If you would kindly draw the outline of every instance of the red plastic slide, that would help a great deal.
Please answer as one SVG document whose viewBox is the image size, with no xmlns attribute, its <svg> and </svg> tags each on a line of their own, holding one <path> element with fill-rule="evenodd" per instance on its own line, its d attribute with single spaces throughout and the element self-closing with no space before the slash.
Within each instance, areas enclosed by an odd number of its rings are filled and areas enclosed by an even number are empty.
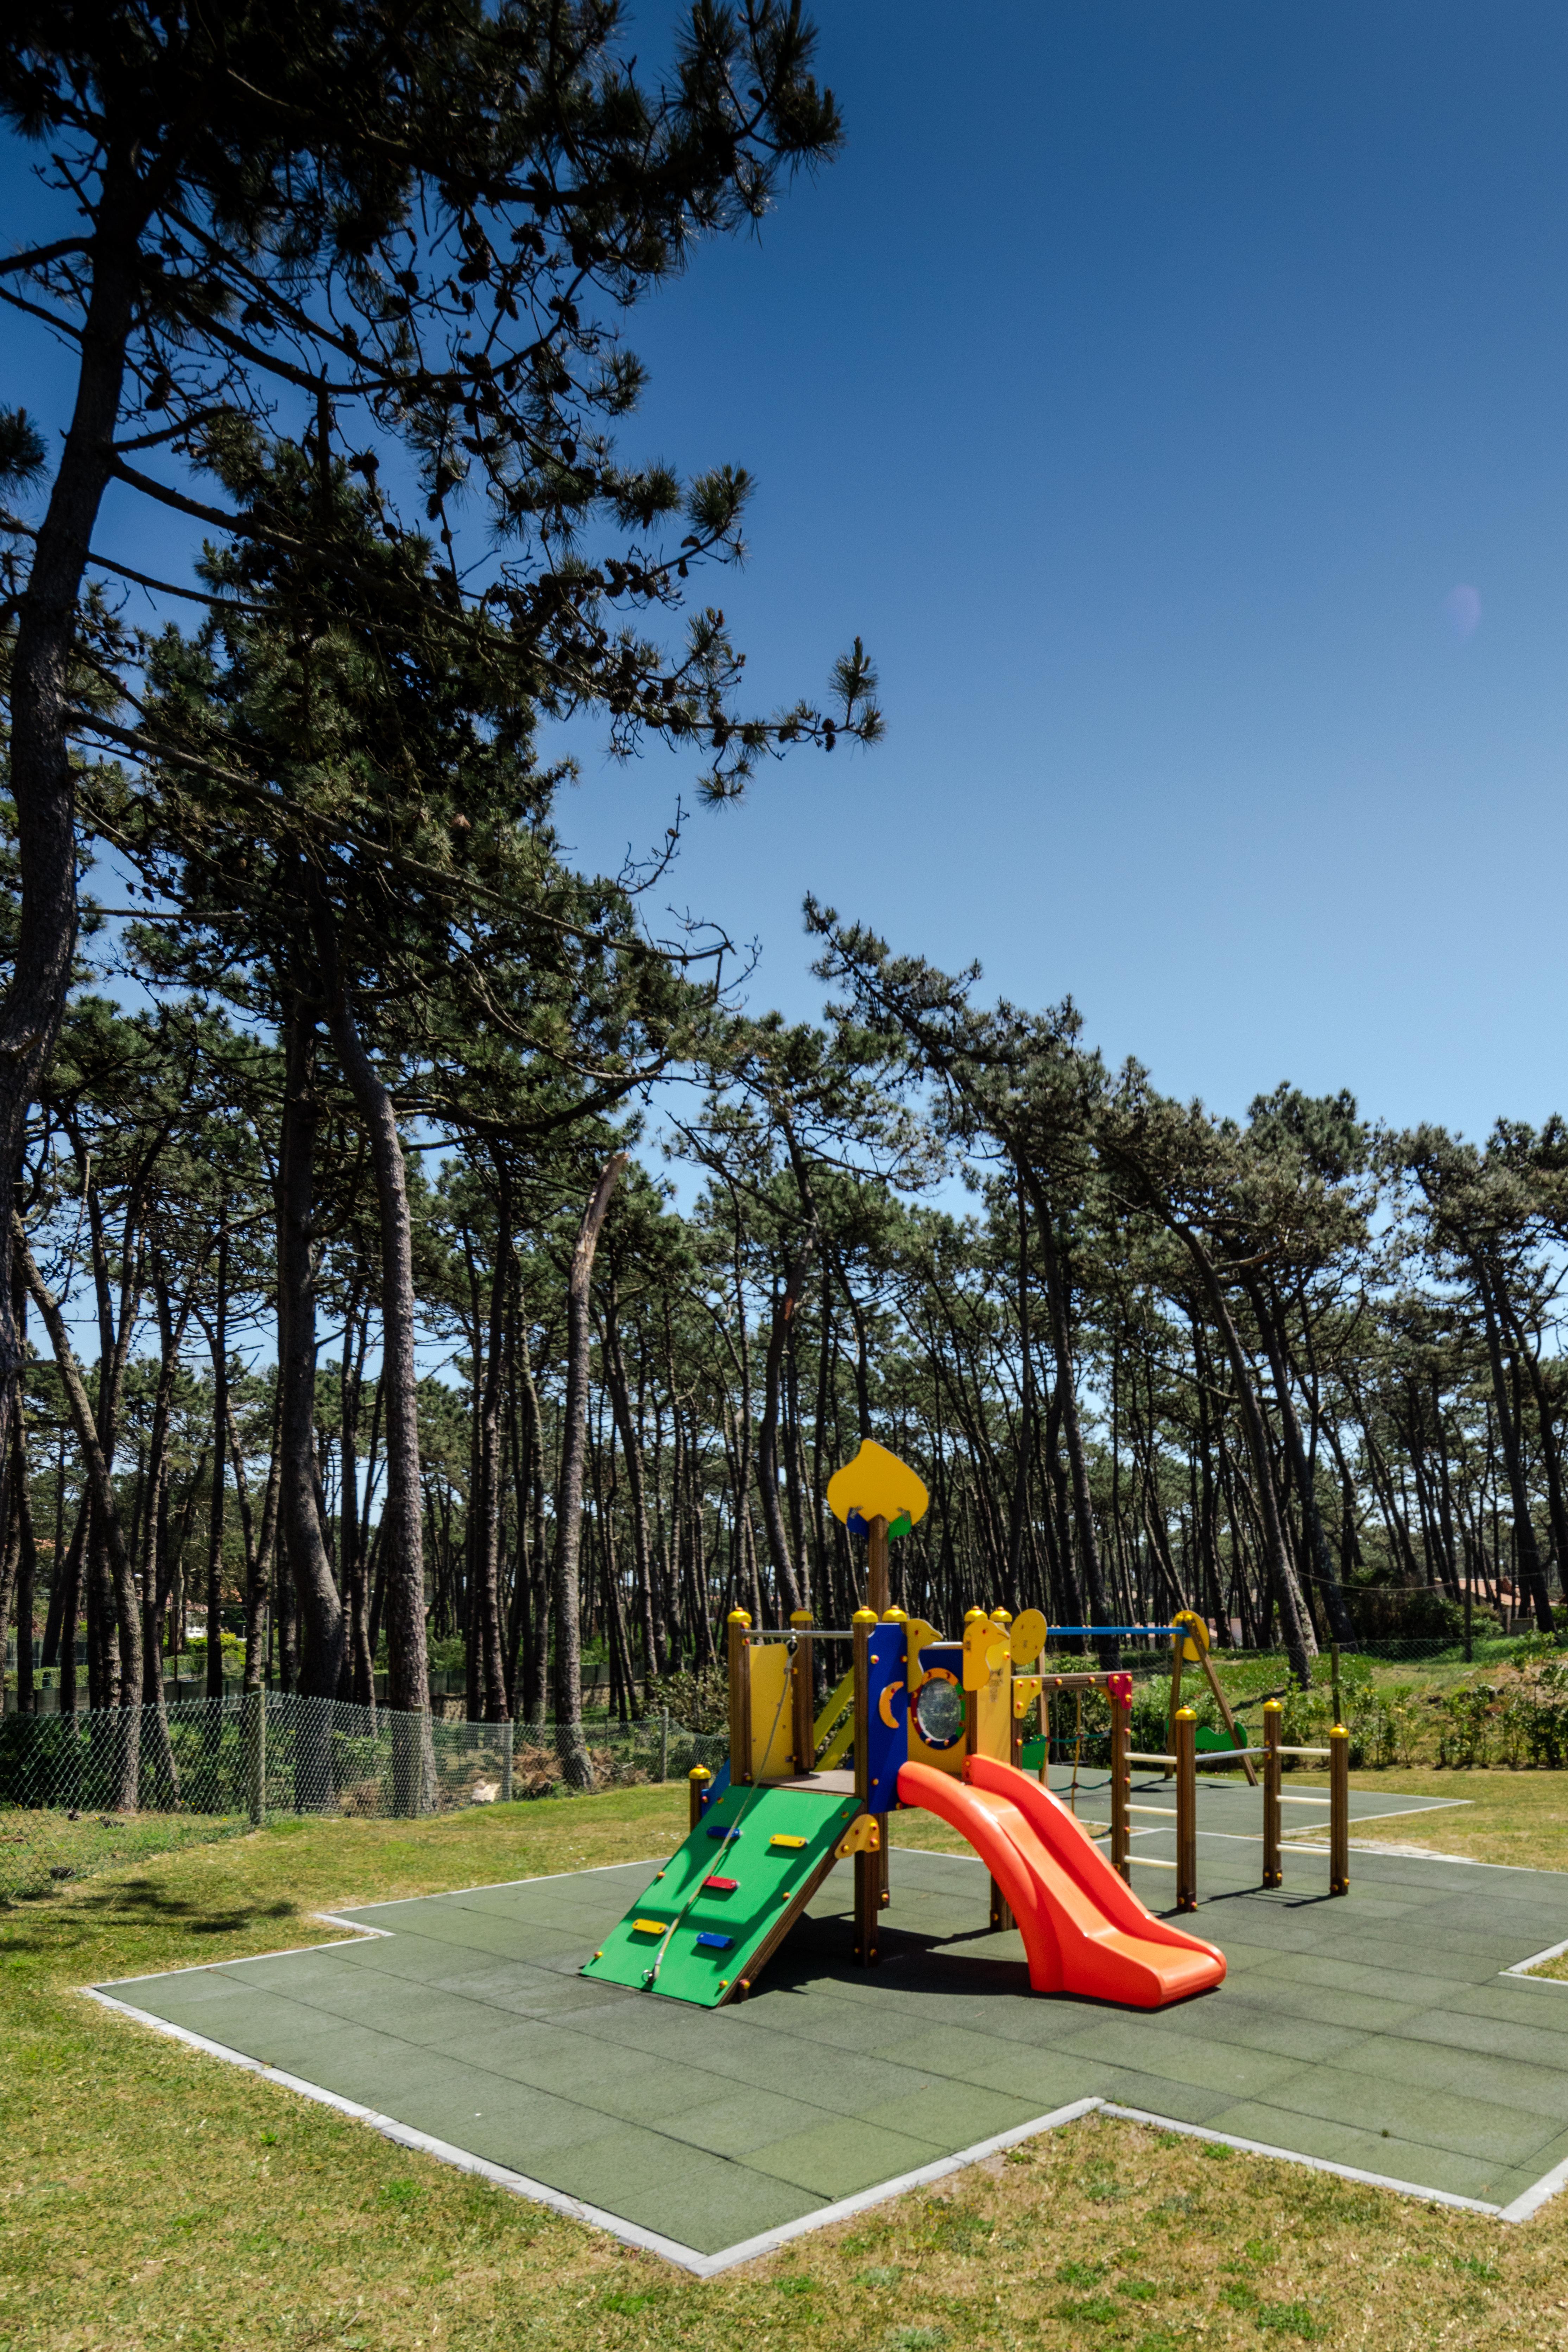
<svg viewBox="0 0 1568 2352">
<path fill-rule="evenodd" d="M 1152 2010 L 1220 1984 L 1226 1963 L 1220 1950 L 1152 1916 L 1113 1869 L 1107 1857 L 1070 1812 L 1038 1782 L 1009 1765 L 977 1756 L 965 1764 L 963 1780 L 920 1763 L 905 1763 L 899 1772 L 898 1793 L 902 1803 L 930 1811 L 961 1833 L 986 1864 L 1012 1910 L 1026 1946 L 1032 1988 L 1042 1992 L 1063 1991 Z"/>
</svg>

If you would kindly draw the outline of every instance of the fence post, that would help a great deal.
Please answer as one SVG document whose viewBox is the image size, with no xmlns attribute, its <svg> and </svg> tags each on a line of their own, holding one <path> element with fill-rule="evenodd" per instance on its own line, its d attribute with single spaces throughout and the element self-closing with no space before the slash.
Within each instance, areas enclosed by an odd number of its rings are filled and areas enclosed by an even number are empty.
<svg viewBox="0 0 1568 2352">
<path fill-rule="evenodd" d="M 1270 1700 L 1264 1703 L 1263 1885 L 1266 1889 L 1282 1886 L 1281 1839 L 1280 1820 L 1281 1767 L 1280 1748 L 1282 1707 L 1279 1700 Z"/>
<path fill-rule="evenodd" d="M 668 1755 L 669 1717 L 668 1710 L 666 1706 L 661 1712 L 660 1761 L 659 1778 L 661 1782 L 667 1780 L 668 1776 Z"/>
<path fill-rule="evenodd" d="M 1111 1772 L 1110 1805 L 1111 1847 L 1111 1864 L 1126 1883 L 1131 1884 L 1128 1748 L 1130 1726 L 1131 1698 L 1113 1691 L 1110 1693 L 1111 1706 L 1110 1769 Z"/>
<path fill-rule="evenodd" d="M 1175 1715 L 1177 1910 L 1194 1911 L 1197 1906 L 1196 1870 L 1195 1710 L 1184 1706 Z"/>
<path fill-rule="evenodd" d="M 266 1815 L 266 1695 L 259 1687 L 244 1693 L 244 1719 L 249 1820 L 254 1827 L 264 1826 Z"/>
<path fill-rule="evenodd" d="M 513 1798 L 515 1723 L 509 1717 L 501 1726 L 501 1774 L 500 1796 L 500 1801 L 510 1803 Z"/>
<path fill-rule="evenodd" d="M 1349 1805 L 1348 1759 L 1350 1737 L 1346 1727 L 1336 1723 L 1330 1734 L 1331 1822 L 1331 1849 L 1330 1895 L 1343 1895 L 1349 1892 Z"/>
</svg>

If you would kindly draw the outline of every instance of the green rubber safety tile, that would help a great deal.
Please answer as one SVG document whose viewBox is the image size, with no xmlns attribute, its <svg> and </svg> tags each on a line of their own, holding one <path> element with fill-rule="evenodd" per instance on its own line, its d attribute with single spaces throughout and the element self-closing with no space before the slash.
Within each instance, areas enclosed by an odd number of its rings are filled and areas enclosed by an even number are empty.
<svg viewBox="0 0 1568 2352">
<path fill-rule="evenodd" d="M 1388 2001 L 1425 2009 L 1444 2006 L 1452 1989 L 1452 1978 L 1305 1951 L 1278 1954 L 1270 1972 L 1273 1978 L 1324 1991 L 1369 1995 Z"/>
<path fill-rule="evenodd" d="M 389 2084 L 378 2103 L 382 2112 L 450 2144 L 488 2155 L 503 2145 L 510 2152 L 492 2158 L 531 2173 L 554 2151 L 613 2138 L 631 2127 L 596 2109 L 489 2075 L 477 2068 L 448 2066 L 444 2075 Z"/>
<path fill-rule="evenodd" d="M 1558 2128 L 1550 2116 L 1534 2111 L 1521 2112 L 1492 2100 L 1457 2101 L 1443 2092 L 1369 2074 L 1363 2067 L 1352 2073 L 1328 2066 L 1302 2069 L 1268 2102 L 1279 2111 L 1351 2126 L 1468 2157 L 1481 2164 L 1525 2166 Z"/>
<path fill-rule="evenodd" d="M 808 2101 L 776 2095 L 739 2099 L 729 2094 L 687 2106 L 648 2123 L 682 2146 L 700 2148 L 714 2156 L 749 2160 L 757 2150 L 773 2146 L 782 2138 L 838 2127 L 839 2118 Z"/>
<path fill-rule="evenodd" d="M 1527 2179 L 1500 2201 L 1510 2201 L 1511 2196 L 1522 2193 L 1522 2189 L 1534 2186 L 1535 2182 L 1568 2158 L 1568 2128 L 1562 2128 L 1533 2151 L 1529 2160 Z"/>
<path fill-rule="evenodd" d="M 860 2120 L 873 2126 L 903 2133 L 913 2138 L 940 2138 L 952 2153 L 1032 2122 L 1043 2111 L 1034 2101 L 950 2079 L 932 2091 L 881 2103 L 863 2112 Z"/>
<path fill-rule="evenodd" d="M 897 2014 L 887 2005 L 859 2004 L 839 2000 L 816 1999 L 781 2022 L 778 2029 L 798 2042 L 822 2048 L 886 2054 L 889 2048 L 897 2052 L 897 2043 L 889 2029 L 890 2017 Z M 771 2026 L 773 2021 L 765 2016 L 757 2022 Z"/>
<path fill-rule="evenodd" d="M 1249 2139 L 1296 2156 L 1304 2156 L 1379 2175 L 1385 2179 L 1500 2204 L 1519 2191 L 1512 2184 L 1522 2177 L 1521 2169 L 1482 2156 L 1441 2148 L 1424 2141 L 1369 2129 L 1357 2122 L 1310 2116 L 1258 2103 L 1239 2103 L 1208 2118 L 1208 2127 L 1233 2137 Z M 1532 2179 L 1537 2176 L 1528 2167 L 1521 2168 Z"/>
<path fill-rule="evenodd" d="M 1247 2000 L 1277 2003 L 1280 2011 L 1305 2020 L 1371 2033 L 1394 2032 L 1402 2030 L 1406 2021 L 1427 2012 L 1432 2004 L 1304 1983 L 1286 1970 L 1277 1984 L 1270 1975 L 1259 1972 L 1247 1986 Z"/>
<path fill-rule="evenodd" d="M 548 2173 L 532 2174 L 563 2192 L 703 2252 L 711 2253 L 817 2211 L 826 2200 L 815 2192 L 740 2163 L 647 2132 L 635 2137 L 627 2133 L 551 2156 Z"/>
<path fill-rule="evenodd" d="M 654 1996 L 623 1993 L 622 2004 L 550 2021 L 566 2026 L 588 2046 L 604 2053 L 600 2063 L 613 2065 L 619 2052 L 639 2052 L 674 2065 L 690 2064 L 729 2074 L 728 2053 L 746 2041 L 725 2029 L 728 2012 L 706 2012 Z"/>
<path fill-rule="evenodd" d="M 970 2047 L 960 2056 L 955 2053 L 929 2070 L 937 2078 L 1020 2099 L 1037 2113 L 1098 2090 L 1101 2068 L 1094 2062 L 1063 2053 L 1053 2047 L 1030 2047 L 1015 2042 L 988 2042 L 973 2035 Z M 932 2038 L 921 2047 L 928 2052 L 954 2038 L 947 2034 Z"/>
<path fill-rule="evenodd" d="M 1542 2032 L 1535 2021 L 1517 2014 L 1500 2016 L 1479 2007 L 1463 2011 L 1458 2007 L 1416 2014 L 1400 2031 L 1401 2036 L 1415 2042 L 1432 2042 L 1474 2053 L 1479 2056 L 1510 2060 L 1558 2073 L 1568 2072 L 1568 2005 L 1565 2001 L 1563 2027 L 1554 2032 Z"/>
<path fill-rule="evenodd" d="M 679 2118 L 694 2109 L 722 2105 L 738 2112 L 748 2095 L 743 2089 L 739 2099 L 731 2079 L 688 2065 L 679 2067 L 653 2063 L 647 2070 L 602 2072 L 585 2076 L 576 2095 L 581 2104 L 619 2122 L 658 2130 L 671 2130 Z M 804 2102 L 814 2113 L 822 2112 L 809 2102 Z"/>
<path fill-rule="evenodd" d="M 748 2168 L 830 2200 L 846 2197 L 921 2168 L 952 2152 L 941 2137 L 920 2137 L 868 2125 L 858 2118 L 834 2119 L 752 2150 L 746 2159 Z"/>
<path fill-rule="evenodd" d="M 547 1918 L 531 1922 L 526 1932 L 515 1923 L 478 1913 L 446 1909 L 434 1900 L 428 1911 L 397 1933 L 434 1945 L 458 1948 L 473 1953 L 489 1952 L 502 1957 L 533 1958 L 540 1950 L 560 1950 L 586 1938 L 589 1932 L 580 1929 L 574 1921 L 559 1924 Z"/>
<path fill-rule="evenodd" d="M 1495 1971 L 1496 1960 L 1490 1955 L 1479 1963 L 1473 1956 L 1457 1951 L 1447 1930 L 1427 1932 L 1420 1937 L 1391 1937 L 1383 1933 L 1358 1934 L 1351 1927 L 1315 1947 L 1322 1959 L 1342 1961 L 1385 1975 L 1408 1967 L 1414 1956 L 1419 1959 L 1421 1977 L 1427 1985 L 1436 1983 L 1444 1990 L 1455 1983 L 1476 1982 Z"/>
<path fill-rule="evenodd" d="M 1292 2014 L 1265 2001 L 1233 1992 L 1227 2000 L 1205 2003 L 1203 2021 L 1204 2038 L 1212 2043 L 1228 2042 L 1304 2063 L 1351 2063 L 1367 2036 L 1356 2029 Z M 1185 2013 L 1178 2009 L 1171 2014 L 1180 2021 Z"/>
<path fill-rule="evenodd" d="M 399 2101 L 406 2102 L 427 2090 L 438 2097 L 452 2082 L 456 2069 L 448 2057 L 363 2028 L 347 2026 L 333 2035 L 316 2035 L 290 2046 L 286 2037 L 247 2037 L 246 2053 L 311 2084 L 375 2110 L 399 2114 Z M 402 2119 L 416 2122 L 418 2117 L 409 2115 Z"/>
<path fill-rule="evenodd" d="M 149 2008 L 156 2001 L 158 2015 L 172 2015 L 177 2007 L 181 2011 L 213 2008 L 248 1998 L 252 1989 L 231 1965 L 227 1968 L 204 1968 L 146 1978 L 108 1981 L 93 1989 L 133 2007 Z"/>
<path fill-rule="evenodd" d="M 535 1967 L 491 1967 L 451 1973 L 430 1981 L 430 1992 L 481 2002 L 498 2015 L 551 2019 L 570 2023 L 578 2011 L 588 2014 L 617 1997 L 621 1990 L 584 1979 L 575 1969 L 566 1978 Z"/>
<path fill-rule="evenodd" d="M 1130 2066 L 1098 2068 L 1092 2087 L 1093 2095 L 1153 2115 L 1196 2125 L 1206 2125 L 1229 2104 L 1224 2092 L 1150 2074 Z"/>
<path fill-rule="evenodd" d="M 877 2056 L 786 2041 L 782 2036 L 758 2036 L 745 2044 L 736 2043 L 711 2061 L 713 2071 L 752 2092 L 800 2096 L 837 2115 L 853 2116 L 881 2101 L 933 2088 L 942 2078 L 934 2072 L 901 2061 L 896 2053 Z"/>
<path fill-rule="evenodd" d="M 1171 2084 L 1214 2091 L 1231 2100 L 1246 2097 L 1266 2097 L 1292 2081 L 1304 2063 L 1300 2059 L 1228 2042 L 1209 2041 L 1194 2035 L 1183 2042 L 1166 2042 L 1154 2049 L 1144 2037 L 1129 2037 L 1122 2044 L 1116 2062 Z"/>
<path fill-rule="evenodd" d="M 323 2022 L 365 2027 L 416 2047 L 445 2049 L 462 2042 L 471 2051 L 481 2052 L 498 2031 L 498 2014 L 487 2006 L 447 1996 L 435 2001 L 409 1990 L 397 1996 L 384 1995 L 376 2000 L 351 2000 L 319 1991 L 312 1995 L 310 2011 Z M 299 2012 L 305 2005 L 291 2004 Z"/>
<path fill-rule="evenodd" d="M 291 2046 L 342 2031 L 343 2021 L 326 2010 L 269 1991 L 257 1990 L 233 2002 L 187 2001 L 174 1982 L 168 1990 L 154 1985 L 134 2005 L 141 2011 L 222 2044 L 255 2055 L 252 2044 L 286 2037 Z"/>
<path fill-rule="evenodd" d="M 659 2069 L 659 2062 L 642 2053 L 619 2053 L 607 2064 L 602 2049 L 543 2021 L 522 2020 L 498 2021 L 494 2013 L 474 2011 L 468 2014 L 453 2004 L 445 2006 L 445 2022 L 429 2045 L 444 2052 L 458 2063 L 489 2070 L 510 2080 L 571 2096 L 579 2086 L 611 2074 L 640 2074 Z"/>
<path fill-rule="evenodd" d="M 1439 2096 L 1447 2103 L 1494 2102 L 1563 2126 L 1568 2126 L 1568 2069 L 1561 2064 L 1528 2063 L 1516 2058 L 1454 2047 L 1448 2043 L 1413 2035 L 1369 2040 L 1356 2062 L 1366 2081 L 1394 2082 Z"/>
<path fill-rule="evenodd" d="M 281 1992 L 291 1997 L 305 1997 L 314 1984 L 337 1982 L 342 1964 L 337 1953 L 329 1948 L 306 1948 L 296 1953 L 264 1957 L 253 1960 L 214 1963 L 214 1973 L 223 1975 L 239 1986 Z"/>
<path fill-rule="evenodd" d="M 1005 2080 L 1007 2069 L 1016 2064 L 1016 2045 L 1000 2046 L 993 2038 L 971 2031 L 953 2029 L 918 2032 L 903 2035 L 885 2032 L 878 2056 L 938 2079 L 948 2078 L 989 2089 L 999 2088 L 998 2074 Z M 1053 2041 L 1053 2056 L 1064 2046 Z"/>
</svg>

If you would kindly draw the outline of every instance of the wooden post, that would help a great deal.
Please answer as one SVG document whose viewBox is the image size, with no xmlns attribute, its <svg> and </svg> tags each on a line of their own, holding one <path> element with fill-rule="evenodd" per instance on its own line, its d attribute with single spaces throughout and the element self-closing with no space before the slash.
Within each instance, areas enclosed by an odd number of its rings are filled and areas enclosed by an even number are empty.
<svg viewBox="0 0 1568 2352">
<path fill-rule="evenodd" d="M 877 1622 L 877 1613 L 868 1608 L 856 1611 L 852 1622 L 854 1639 L 855 1767 L 855 1793 L 864 1805 L 869 1794 L 868 1717 L 869 1714 L 868 1641 Z M 880 1854 L 876 1852 L 857 1851 L 853 1858 L 855 1879 L 855 1927 L 854 1958 L 860 1966 L 874 1966 L 879 1959 L 878 1936 L 881 1895 Z"/>
<path fill-rule="evenodd" d="M 875 1617 L 881 1618 L 890 1606 L 890 1586 L 888 1523 L 887 1517 L 879 1515 L 868 1521 L 867 1605 Z"/>
<path fill-rule="evenodd" d="M 805 1609 L 791 1613 L 790 1622 L 797 1635 L 797 1645 L 792 1669 L 792 1748 L 795 1775 L 802 1776 L 812 1773 L 815 1764 L 815 1705 L 813 1674 L 812 1612 Z"/>
<path fill-rule="evenodd" d="M 1280 1743 L 1282 1707 L 1279 1700 L 1270 1700 L 1264 1703 L 1263 1886 L 1275 1889 L 1282 1886 L 1280 1783 L 1281 1772 Z"/>
<path fill-rule="evenodd" d="M 1177 1713 L 1181 1704 L 1184 1636 L 1179 1630 L 1173 1636 L 1168 1722 L 1167 1753 L 1175 1754 L 1175 1727 Z M 1168 1764 L 1163 1769 L 1163 1777 L 1169 1779 L 1174 1768 Z"/>
<path fill-rule="evenodd" d="M 1185 1706 L 1178 1710 L 1174 1718 L 1176 1769 L 1176 1846 L 1177 1910 L 1194 1911 L 1197 1906 L 1195 1761 L 1195 1712 Z"/>
<path fill-rule="evenodd" d="M 1038 1704 L 1039 1729 L 1043 1743 L 1042 1755 L 1038 1776 L 1040 1786 L 1049 1788 L 1050 1740 L 1050 1709 L 1043 1676 Z"/>
<path fill-rule="evenodd" d="M 1340 1895 L 1349 1893 L 1349 1800 L 1348 1762 L 1350 1738 L 1347 1727 L 1336 1723 L 1330 1734 L 1331 1822 L 1331 1850 L 1330 1895 Z"/>
<path fill-rule="evenodd" d="M 712 1775 L 707 1768 L 699 1765 L 692 1769 L 689 1776 L 689 1828 L 693 1831 L 699 1826 L 704 1808 L 707 1789 L 711 1784 Z"/>
<path fill-rule="evenodd" d="M 1331 1669 L 1332 1709 L 1333 1720 L 1336 1725 L 1342 1721 L 1343 1713 L 1341 1696 L 1340 1662 L 1340 1648 L 1337 1640 L 1331 1643 Z"/>
<path fill-rule="evenodd" d="M 751 1688 L 748 1634 L 752 1620 L 748 1612 L 738 1608 L 728 1614 L 729 1724 L 731 1778 L 734 1785 L 749 1784 L 752 1780 Z"/>
<path fill-rule="evenodd" d="M 1127 1762 L 1130 1729 L 1131 1698 L 1124 1700 L 1115 1691 L 1110 1692 L 1111 1720 L 1110 1746 L 1111 1864 L 1127 1883 L 1131 1885 L 1130 1839 L 1130 1769 Z"/>
</svg>

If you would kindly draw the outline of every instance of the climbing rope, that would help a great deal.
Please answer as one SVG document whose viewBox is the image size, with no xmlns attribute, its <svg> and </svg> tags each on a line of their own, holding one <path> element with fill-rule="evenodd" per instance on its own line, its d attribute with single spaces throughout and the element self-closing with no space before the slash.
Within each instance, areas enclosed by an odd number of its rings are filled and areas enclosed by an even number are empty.
<svg viewBox="0 0 1568 2352">
<path fill-rule="evenodd" d="M 644 1990 L 654 1990 L 671 1938 L 701 1893 L 704 1874 L 700 1874 L 684 1906 L 664 1932 L 651 1966 L 645 1973 Z M 727 1830 L 718 1847 L 721 1856 L 728 1844 L 740 1837 L 742 1825 L 754 1801 L 766 1784 L 754 1782 L 733 1823 Z M 771 1755 L 785 1700 L 789 1696 L 792 1675 L 787 1666 L 777 1706 L 763 1752 L 764 1759 Z M 792 1633 L 787 1642 L 787 1656 L 792 1667 L 798 1649 L 798 1637 Z"/>
</svg>

